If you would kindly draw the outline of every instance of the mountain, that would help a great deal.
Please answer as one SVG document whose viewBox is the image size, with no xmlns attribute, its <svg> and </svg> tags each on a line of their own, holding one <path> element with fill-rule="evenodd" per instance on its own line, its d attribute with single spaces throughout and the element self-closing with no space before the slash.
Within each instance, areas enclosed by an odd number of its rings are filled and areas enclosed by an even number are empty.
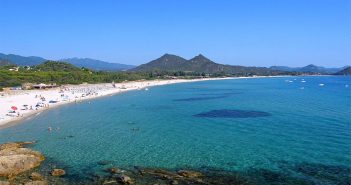
<svg viewBox="0 0 351 185">
<path fill-rule="evenodd" d="M 348 67 L 344 69 L 334 74 L 337 75 L 351 75 L 351 67 Z"/>
<path fill-rule="evenodd" d="M 329 68 L 325 68 L 320 66 L 316 66 L 316 65 L 315 65 L 312 64 L 308 65 L 299 69 L 301 70 L 299 71 L 304 72 L 309 72 L 324 73 L 332 73 L 339 70 L 340 69 Z"/>
<path fill-rule="evenodd" d="M 59 61 L 64 61 L 70 63 L 79 67 L 85 67 L 90 69 L 100 71 L 98 70 L 109 71 L 120 71 L 130 69 L 134 67 L 136 67 L 135 66 L 116 63 L 111 63 L 103 61 L 93 59 L 85 58 L 66 58 L 68 59 L 63 59 Z M 48 60 L 43 58 L 33 56 L 27 57 L 11 54 L 4 54 L 0 53 L 0 61 L 6 61 L 10 62 L 19 66 L 33 66 L 38 65 L 43 63 Z"/>
<path fill-rule="evenodd" d="M 306 72 L 317 73 L 328 74 L 332 74 L 337 72 L 349 66 L 347 66 L 340 68 L 327 68 L 311 64 L 304 67 L 296 67 L 278 66 L 271 66 L 270 69 L 284 71 L 294 72 L 292 71 L 301 72 Z"/>
<path fill-rule="evenodd" d="M 46 59 L 39 57 L 32 56 L 28 57 L 20 56 L 21 55 L 8 54 L 8 55 L 0 53 L 0 60 L 5 60 L 10 62 L 19 66 L 31 66 L 40 64 L 46 61 Z"/>
<path fill-rule="evenodd" d="M 189 60 L 183 58 L 178 56 L 169 54 L 165 54 L 159 58 L 148 63 L 139 66 L 135 68 L 131 69 L 131 71 L 181 71 L 203 73 L 222 73 L 238 75 L 264 75 L 277 74 L 278 71 L 273 70 L 263 67 L 251 67 L 237 66 L 225 65 L 216 63 L 202 55 L 201 54 Z"/>
<path fill-rule="evenodd" d="M 4 60 L 0 59 L 0 67 L 3 66 L 4 66 L 15 65 L 7 60 Z"/>
<path fill-rule="evenodd" d="M 181 57 L 175 55 L 169 54 L 165 54 L 159 58 L 150 62 L 149 63 L 140 65 L 135 68 L 131 69 L 133 71 L 153 71 L 157 70 L 162 71 L 173 71 L 177 69 L 180 70 L 184 70 L 186 65 L 187 65 L 187 60 Z"/>
<path fill-rule="evenodd" d="M 200 72 L 211 73 L 215 73 L 225 71 L 223 72 L 227 71 L 228 66 L 224 65 L 218 64 L 212 61 L 204 56 L 200 54 L 200 55 L 193 57 L 195 58 L 190 59 L 188 63 L 188 67 L 190 71 Z"/>
<path fill-rule="evenodd" d="M 99 60 L 92 59 L 88 58 L 67 58 L 65 59 L 61 59 L 60 61 L 68 62 L 69 63 L 79 67 L 83 67 L 98 71 L 121 71 L 130 69 L 135 67 L 135 66 L 117 63 L 111 63 Z"/>
<path fill-rule="evenodd" d="M 295 68 L 286 66 L 270 66 L 272 67 L 268 67 L 273 70 L 288 71 L 298 71 L 299 68 Z"/>
</svg>

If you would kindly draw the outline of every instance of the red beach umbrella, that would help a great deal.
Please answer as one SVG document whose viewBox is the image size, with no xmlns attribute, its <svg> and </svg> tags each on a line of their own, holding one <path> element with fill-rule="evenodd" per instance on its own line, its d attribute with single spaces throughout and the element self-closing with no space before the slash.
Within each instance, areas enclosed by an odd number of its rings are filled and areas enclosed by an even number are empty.
<svg viewBox="0 0 351 185">
<path fill-rule="evenodd" d="M 16 106 L 12 106 L 11 109 L 15 111 L 18 109 Z"/>
</svg>

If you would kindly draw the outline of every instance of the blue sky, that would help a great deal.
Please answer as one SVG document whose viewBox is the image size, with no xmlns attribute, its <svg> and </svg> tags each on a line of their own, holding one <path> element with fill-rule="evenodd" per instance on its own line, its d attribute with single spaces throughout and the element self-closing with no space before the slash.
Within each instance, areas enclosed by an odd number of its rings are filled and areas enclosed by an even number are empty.
<svg viewBox="0 0 351 185">
<path fill-rule="evenodd" d="M 351 64 L 351 0 L 214 0 L 210 1 L 200 0 L 99 0 L 94 1 L 80 0 L 0 0 L 0 53 L 10 53 L 28 56 L 39 56 L 50 59 L 57 59 L 71 57 L 85 57 L 129 64 L 139 64 L 147 62 L 160 56 L 165 53 L 177 54 L 186 58 L 190 58 L 200 53 L 219 63 L 238 65 L 257 66 L 285 65 L 292 66 L 303 66 L 311 63 L 326 66 L 342 66 Z"/>
</svg>

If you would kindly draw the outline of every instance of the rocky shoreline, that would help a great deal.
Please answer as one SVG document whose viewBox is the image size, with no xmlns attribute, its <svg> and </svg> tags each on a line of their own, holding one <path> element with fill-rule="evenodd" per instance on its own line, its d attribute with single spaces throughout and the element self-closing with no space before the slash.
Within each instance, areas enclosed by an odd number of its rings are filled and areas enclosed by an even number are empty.
<svg viewBox="0 0 351 185">
<path fill-rule="evenodd" d="M 91 170 L 87 169 L 80 172 L 83 176 L 78 175 L 66 168 L 62 168 L 64 165 L 53 162 L 48 159 L 41 153 L 27 147 L 36 143 L 34 142 L 14 142 L 10 143 L 0 144 L 0 185 L 66 185 L 70 184 L 77 185 L 124 185 L 128 184 L 153 185 L 225 185 L 273 184 L 286 185 L 332 184 L 349 185 L 351 181 L 351 168 L 343 166 L 337 166 L 305 163 L 295 164 L 282 163 L 279 171 L 273 171 L 265 169 L 252 169 L 245 172 L 225 171 L 226 170 L 206 168 L 201 169 L 170 169 L 139 167 L 135 166 L 127 169 L 122 169 L 114 166 L 112 161 L 99 161 L 94 165 L 102 167 L 100 171 Z"/>
<path fill-rule="evenodd" d="M 134 170 L 125 170 L 114 167 L 106 167 L 104 171 L 108 174 L 104 175 L 93 174 L 83 182 L 74 182 L 64 178 L 60 178 L 67 175 L 65 169 L 53 168 L 51 170 L 39 168 L 45 159 L 44 155 L 39 152 L 26 147 L 36 142 L 14 142 L 11 143 L 0 144 L 0 185 L 12 185 L 16 184 L 27 185 L 37 185 L 60 184 L 100 184 L 104 185 L 123 184 L 156 184 L 160 185 L 167 184 L 175 185 L 180 184 L 210 184 L 205 181 L 206 177 L 200 172 L 188 170 L 169 171 L 162 169 L 158 169 L 134 167 Z M 109 161 L 102 161 L 95 165 L 107 166 L 109 165 Z"/>
</svg>

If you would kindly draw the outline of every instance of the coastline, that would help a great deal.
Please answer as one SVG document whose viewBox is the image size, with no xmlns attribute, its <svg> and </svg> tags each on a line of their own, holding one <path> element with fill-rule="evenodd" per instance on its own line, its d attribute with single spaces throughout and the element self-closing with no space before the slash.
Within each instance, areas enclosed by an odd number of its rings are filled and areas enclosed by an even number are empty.
<svg viewBox="0 0 351 185">
<path fill-rule="evenodd" d="M 18 124 L 25 120 L 37 115 L 44 111 L 66 104 L 75 103 L 100 97 L 117 94 L 134 90 L 147 90 L 148 87 L 172 84 L 181 83 L 185 83 L 202 81 L 215 80 L 238 79 L 243 77 L 229 77 L 231 78 L 215 78 L 193 79 L 183 79 L 161 80 L 139 81 L 116 83 L 114 88 L 111 83 L 97 84 L 75 85 L 68 85 L 59 88 L 38 90 L 16 90 L 10 94 L 0 96 L 0 129 L 7 128 Z M 12 105 L 13 106 L 17 107 L 16 113 L 10 113 Z M 42 102 L 44 106 L 40 107 L 35 107 L 38 102 Z M 45 102 L 40 100 L 41 96 L 45 98 Z M 47 103 L 50 101 L 58 101 L 55 103 Z M 26 109 L 23 105 L 28 105 Z M 243 78 L 253 78 L 251 77 L 245 77 Z M 32 106 L 32 111 L 29 107 Z"/>
<path fill-rule="evenodd" d="M 0 96 L 0 129 L 4 129 L 21 123 L 23 120 L 28 119 L 44 111 L 66 104 L 75 103 L 100 97 L 117 94 L 134 90 L 147 90 L 148 87 L 181 83 L 197 82 L 202 81 L 217 80 L 240 79 L 257 78 L 280 77 L 287 77 L 285 76 L 255 76 L 253 77 L 237 77 L 215 78 L 187 79 L 154 80 L 144 81 L 136 81 L 116 83 L 114 88 L 111 83 L 95 84 L 67 85 L 58 88 L 38 90 L 16 90 L 11 94 Z M 16 113 L 10 113 L 12 105 L 13 106 L 17 107 Z M 40 102 L 45 106 L 34 108 Z M 55 103 L 47 103 L 50 101 L 58 101 Z M 45 101 L 39 100 L 44 96 Z M 33 110 L 30 110 L 29 106 L 32 106 Z M 28 105 L 26 109 L 23 105 Z"/>
</svg>

